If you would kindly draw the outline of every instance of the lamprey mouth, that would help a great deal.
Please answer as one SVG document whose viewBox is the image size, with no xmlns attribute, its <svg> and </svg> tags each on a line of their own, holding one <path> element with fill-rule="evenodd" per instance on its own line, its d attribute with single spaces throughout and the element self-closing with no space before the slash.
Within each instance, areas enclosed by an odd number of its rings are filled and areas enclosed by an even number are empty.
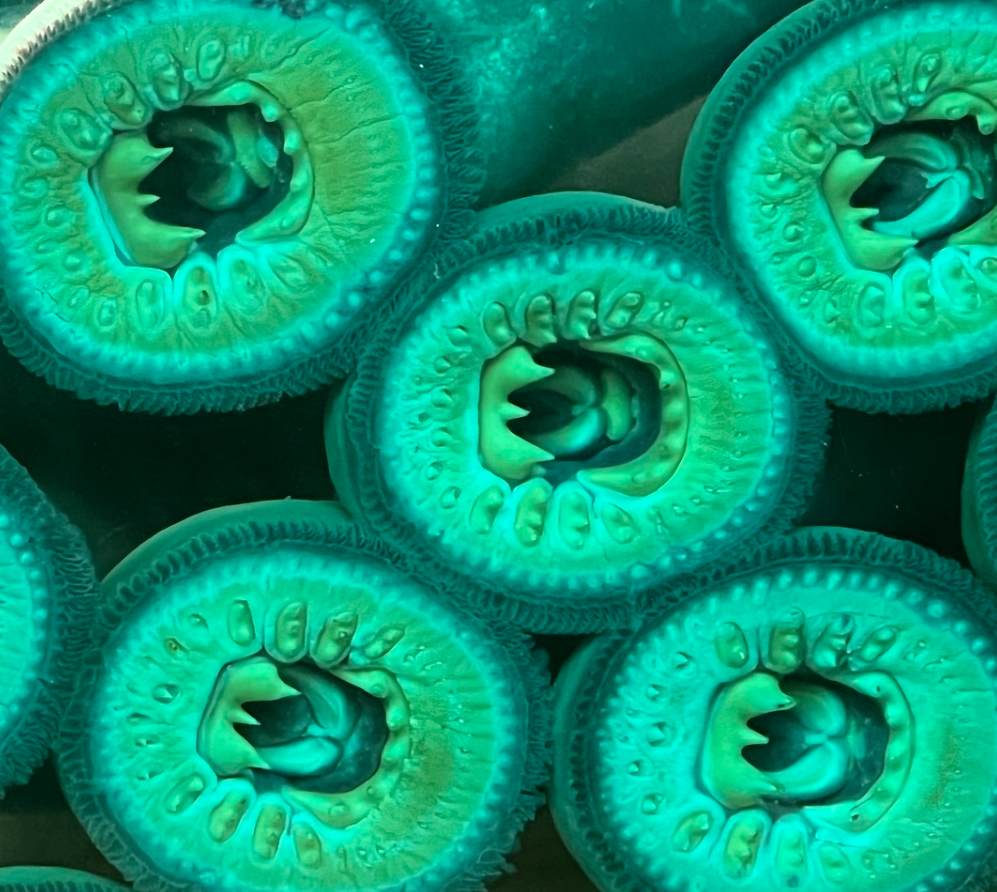
<svg viewBox="0 0 997 892">
<path fill-rule="evenodd" d="M 177 110 L 156 113 L 144 128 L 116 131 L 91 173 L 91 184 L 120 255 L 132 264 L 173 271 L 190 254 L 197 250 L 213 256 L 232 243 L 250 247 L 257 242 L 287 238 L 302 229 L 311 211 L 314 189 L 311 159 L 297 124 L 273 94 L 253 82 L 239 82 L 216 90 L 188 96 Z"/>
<path fill-rule="evenodd" d="M 643 496 L 657 492 L 674 473 L 687 447 L 689 406 L 684 378 L 674 356 L 661 340 L 641 333 L 551 345 L 533 351 L 523 342 L 507 349 L 483 365 L 479 409 L 480 450 L 484 467 L 513 484 L 541 476 L 554 486 L 570 479 L 601 486 L 626 495 Z"/>
<path fill-rule="evenodd" d="M 778 815 L 798 808 L 808 819 L 858 833 L 867 830 L 893 806 L 909 773 L 912 756 L 910 745 L 913 717 L 909 704 L 895 681 L 882 673 L 839 673 L 836 682 L 804 665 L 804 671 L 782 676 L 762 671 L 744 676 L 719 690 L 708 723 L 702 768 L 704 786 L 725 807 L 739 809 L 760 806 Z"/>
<path fill-rule="evenodd" d="M 325 671 L 310 665 L 278 666 L 262 655 L 230 665 L 221 673 L 200 730 L 199 749 L 221 777 L 248 776 L 262 789 L 283 786 L 318 793 L 343 793 L 367 783 L 377 773 L 390 733 L 386 723 L 384 703 L 357 686 L 343 680 L 344 670 Z M 400 690 L 391 690 L 399 706 L 406 708 Z M 345 678 L 357 675 L 345 670 Z"/>
<path fill-rule="evenodd" d="M 364 357 L 355 378 L 331 404 L 327 419 L 331 471 L 338 491 L 353 504 L 383 500 L 385 533 L 412 547 L 411 536 L 426 537 L 421 549 L 507 590 L 584 592 L 587 597 L 625 587 L 631 594 L 660 576 L 681 572 L 748 537 L 768 507 L 791 456 L 788 429 L 798 423 L 794 384 L 735 286 L 704 262 L 678 221 L 611 199 L 610 208 L 635 215 L 633 234 L 600 232 L 597 205 L 590 235 L 572 231 L 556 249 L 529 241 L 516 245 L 517 230 L 492 232 L 481 239 L 482 256 L 449 259 L 455 266 L 424 274 L 412 286 L 412 311 L 385 330 Z M 637 220 L 658 232 L 643 241 Z M 510 239 L 493 258 L 490 240 Z M 659 234 L 675 222 L 674 245 Z M 354 456 L 346 463 L 335 457 L 336 448 Z"/>
<path fill-rule="evenodd" d="M 970 114 L 973 107 L 964 100 L 960 106 L 954 97 L 944 96 L 908 116 L 907 123 L 881 128 L 864 148 L 841 148 L 827 166 L 823 178 L 823 189 L 833 221 L 848 254 L 857 267 L 895 273 L 907 259 L 928 259 L 948 245 L 969 245 L 986 238 L 992 224 L 988 217 L 997 202 L 994 124 L 997 119 L 997 110 L 991 107 L 984 117 L 955 120 L 931 118 L 935 114 Z"/>
<path fill-rule="evenodd" d="M 754 567 L 741 567 L 725 580 L 705 580 L 636 632 L 598 638 L 562 674 L 555 759 L 567 760 L 571 771 L 556 768 L 552 799 L 559 827 L 568 827 L 568 843 L 582 856 L 598 828 L 601 850 L 587 856 L 601 876 L 625 862 L 634 888 L 676 888 L 688 885 L 761 892 L 776 888 L 819 890 L 854 888 L 896 892 L 925 887 L 957 889 L 987 877 L 997 814 L 997 648 L 989 625 L 975 611 L 985 594 L 969 574 L 914 546 L 854 531 L 819 528 L 800 531 L 773 543 Z"/>
<path fill-rule="evenodd" d="M 743 269 L 820 373 L 833 400 L 869 410 L 919 411 L 961 401 L 984 389 L 976 371 L 994 351 L 997 311 L 997 81 L 974 61 L 987 58 L 997 33 L 997 18 L 985 5 L 969 0 L 940 6 L 938 16 L 925 17 L 923 7 L 857 8 L 815 28 L 794 47 L 760 41 L 719 87 L 704 114 L 705 124 L 686 157 L 690 168 L 685 203 L 713 219 Z M 722 181 L 716 191 L 706 185 L 710 175 Z M 734 107 L 746 109 L 730 129 Z"/>
<path fill-rule="evenodd" d="M 25 361 L 60 386 L 132 409 L 178 412 L 249 407 L 329 382 L 341 370 L 344 339 L 363 313 L 395 287 L 471 192 L 449 184 L 465 177 L 443 162 L 450 145 L 463 155 L 463 112 L 434 103 L 435 84 L 447 82 L 448 64 L 413 45 L 376 11 L 331 1 L 287 16 L 282 5 L 239 0 L 171 3 L 166 0 L 132 0 L 84 10 L 18 32 L 26 45 L 12 48 L 0 118 L 0 188 L 18 199 L 0 213 L 0 241 L 19 246 L 0 257 L 6 300 L 30 334 L 9 337 Z M 41 342 L 51 346 L 41 367 L 33 346 Z"/>
</svg>

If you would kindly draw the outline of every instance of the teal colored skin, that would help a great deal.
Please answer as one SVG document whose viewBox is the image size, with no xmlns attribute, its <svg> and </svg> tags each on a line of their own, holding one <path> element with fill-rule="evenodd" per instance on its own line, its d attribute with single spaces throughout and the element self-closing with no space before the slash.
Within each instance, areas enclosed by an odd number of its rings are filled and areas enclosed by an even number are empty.
<svg viewBox="0 0 997 892">
<path fill-rule="evenodd" d="M 58 386 L 130 409 L 170 412 L 243 408 L 316 387 L 347 367 L 365 318 L 434 239 L 461 229 L 479 173 L 466 156 L 470 107 L 446 53 L 422 40 L 426 24 L 410 4 L 394 4 L 382 19 L 366 8 L 327 4 L 306 14 L 243 1 L 208 6 L 185 0 L 137 0 L 133 2 L 48 0 L 17 26 L 2 46 L 4 76 L 0 80 L 0 189 L 16 198 L 1 211 L 4 342 L 25 364 Z"/>
<path fill-rule="evenodd" d="M 478 205 L 483 207 L 532 193 L 576 161 L 594 155 L 709 91 L 738 53 L 783 16 L 802 5 L 800 0 L 629 0 L 589 0 L 582 5 L 574 0 L 427 0 L 423 4 L 436 32 L 455 56 L 475 98 L 479 149 L 482 155 L 485 180 Z M 31 6 L 15 6 L 9 16 L 23 15 Z"/>
<path fill-rule="evenodd" d="M 24 783 L 47 755 L 72 692 L 78 666 L 87 647 L 95 605 L 97 583 L 83 536 L 49 503 L 24 469 L 0 446 L 0 630 L 6 651 L 4 678 L 0 700 L 0 794 L 11 784 Z"/>
<path fill-rule="evenodd" d="M 428 260 L 400 299 L 397 312 L 377 331 L 355 375 L 330 401 L 325 425 L 330 472 L 338 494 L 365 523 L 423 563 L 428 574 L 461 575 L 465 600 L 499 610 L 533 630 L 566 633 L 610 628 L 631 621 L 641 590 L 707 563 L 728 560 L 799 511 L 820 461 L 826 410 L 795 381 L 794 374 L 708 246 L 688 233 L 679 214 L 611 196 L 569 192 L 498 205 L 481 215 L 469 242 Z"/>
<path fill-rule="evenodd" d="M 538 655 L 522 633 L 491 630 L 404 570 L 402 561 L 362 536 L 344 510 L 337 504 L 283 500 L 212 510 L 165 530 L 123 560 L 103 582 L 108 607 L 58 751 L 58 770 L 70 805 L 105 856 L 135 885 L 164 890 L 409 890 L 469 892 L 502 869 L 504 857 L 537 804 L 547 738 L 549 687 Z"/>
<path fill-rule="evenodd" d="M 593 155 L 708 91 L 739 52 L 783 16 L 800 6 L 800 0 L 617 0 L 428 0 L 428 9 L 474 85 L 486 179 L 481 199 L 481 207 L 532 193 L 574 161 Z"/>
<path fill-rule="evenodd" d="M 569 848 L 600 890 L 626 892 L 654 888 L 701 888 L 716 892 L 762 892 L 785 888 L 898 892 L 919 889 L 991 888 L 995 874 L 995 820 L 997 816 L 997 645 L 993 631 L 997 612 L 990 594 L 966 571 L 917 546 L 851 530 L 813 527 L 773 541 L 761 554 L 732 574 L 707 576 L 668 596 L 681 602 L 654 615 L 636 633 L 611 633 L 591 640 L 563 669 L 556 684 L 552 805 L 555 822 Z"/>
<path fill-rule="evenodd" d="M 4 892 L 124 892 L 127 887 L 104 878 L 84 871 L 53 867 L 21 866 L 0 868 L 0 889 Z"/>
<path fill-rule="evenodd" d="M 961 526 L 963 543 L 974 571 L 993 589 L 997 590 L 997 415 L 990 400 L 981 410 L 970 440 L 962 486 L 962 499 Z"/>
<path fill-rule="evenodd" d="M 894 3 L 887 0 L 820 0 L 791 15 L 756 42 L 730 68 L 701 111 L 683 162 L 683 203 L 695 227 L 715 233 L 814 370 L 814 380 L 836 403 L 864 410 L 904 413 L 935 410 L 985 396 L 997 380 L 997 250 L 994 246 L 997 229 L 997 71 L 990 49 L 997 34 L 997 17 L 991 4 L 974 0 Z"/>
</svg>

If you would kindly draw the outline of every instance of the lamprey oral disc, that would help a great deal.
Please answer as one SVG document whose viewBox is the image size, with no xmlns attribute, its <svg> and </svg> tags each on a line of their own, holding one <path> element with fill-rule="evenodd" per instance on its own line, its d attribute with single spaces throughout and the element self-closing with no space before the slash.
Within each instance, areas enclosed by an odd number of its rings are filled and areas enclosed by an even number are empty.
<svg viewBox="0 0 997 892">
<path fill-rule="evenodd" d="M 809 3 L 761 37 L 731 67 L 702 109 L 684 158 L 682 203 L 696 229 L 714 234 L 798 347 L 822 390 L 836 403 L 867 411 L 907 413 L 940 409 L 987 395 L 997 381 L 997 65 L 991 49 L 997 36 L 997 9 L 982 0 L 895 3 L 890 0 Z"/>
<path fill-rule="evenodd" d="M 513 202 L 482 213 L 472 238 L 427 260 L 398 302 L 398 312 L 378 329 L 354 376 L 330 399 L 326 427 L 329 466 L 337 492 L 359 518 L 434 574 L 460 575 L 455 591 L 532 629 L 553 632 L 591 631 L 631 621 L 642 589 L 709 563 L 733 561 L 765 532 L 785 524 L 800 510 L 821 459 L 826 410 L 798 379 L 798 375 L 709 244 L 688 232 L 679 214 L 607 195 L 567 192 Z"/>
<path fill-rule="evenodd" d="M 69 803 L 100 850 L 138 888 L 282 892 L 476 888 L 500 872 L 522 826 L 539 804 L 538 786 L 545 781 L 550 692 L 542 657 L 519 631 L 489 627 L 454 606 L 429 584 L 398 568 L 383 544 L 366 540 L 339 505 L 286 500 L 215 509 L 168 528 L 124 559 L 104 580 L 105 612 L 59 747 L 58 769 Z"/>
<path fill-rule="evenodd" d="M 635 630 L 594 637 L 562 670 L 556 683 L 552 811 L 565 843 L 599 889 L 616 892 L 678 888 L 731 892 L 768 892 L 773 889 L 873 892 L 991 888 L 997 819 L 997 610 L 991 594 L 965 569 L 913 544 L 841 528 L 806 528 L 774 540 L 733 572 L 706 574 L 667 594 L 671 600 Z"/>
<path fill-rule="evenodd" d="M 367 318 L 432 242 L 460 229 L 475 190 L 475 163 L 467 157 L 469 112 L 459 74 L 445 50 L 422 39 L 426 27 L 412 3 L 381 14 L 347 3 L 300 4 L 174 0 L 46 0 L 15 27 L 0 49 L 0 190 L 10 198 L 0 210 L 0 326 L 5 344 L 30 369 L 84 397 L 134 410 L 173 413 L 246 408 L 319 387 L 350 367 Z"/>
</svg>

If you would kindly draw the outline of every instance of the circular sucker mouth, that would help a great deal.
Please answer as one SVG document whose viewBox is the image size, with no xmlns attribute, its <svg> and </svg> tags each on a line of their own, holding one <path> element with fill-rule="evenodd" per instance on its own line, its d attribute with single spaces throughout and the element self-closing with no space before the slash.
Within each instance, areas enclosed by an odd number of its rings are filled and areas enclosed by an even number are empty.
<svg viewBox="0 0 997 892">
<path fill-rule="evenodd" d="M 630 596 L 663 575 L 678 574 L 749 539 L 786 484 L 800 418 L 795 385 L 734 282 L 676 216 L 607 196 L 543 196 L 485 214 L 477 240 L 463 255 L 437 258 L 413 278 L 407 293 L 409 312 L 383 325 L 351 382 L 330 403 L 326 425 L 330 472 L 343 498 L 378 519 L 378 532 L 435 562 L 473 576 L 477 583 L 518 597 L 521 591 L 593 600 L 624 589 Z"/>
<path fill-rule="evenodd" d="M 14 350 L 38 366 L 30 343 L 50 344 L 44 371 L 63 385 L 72 378 L 86 393 L 129 406 L 184 411 L 273 400 L 285 386 L 297 391 L 333 374 L 333 352 L 371 304 L 388 291 L 434 237 L 445 212 L 446 157 L 440 120 L 451 112 L 431 106 L 435 73 L 374 13 L 332 4 L 293 17 L 274 4 L 136 0 L 86 15 L 70 29 L 29 18 L 19 31 L 27 48 L 8 72 L 0 115 L 0 186 L 20 198 L 0 214 L 0 233 L 10 246 L 1 263 L 7 304 L 25 329 Z"/>
<path fill-rule="evenodd" d="M 637 631 L 598 638 L 561 672 L 555 712 L 555 768 L 551 797 L 555 818 L 568 844 L 598 885 L 611 874 L 620 890 L 696 885 L 719 889 L 767 890 L 772 888 L 908 890 L 921 887 L 960 888 L 988 877 L 997 808 L 997 651 L 992 632 L 992 605 L 971 575 L 912 545 L 850 530 L 812 529 L 775 541 L 753 563 L 724 580 L 706 577 L 677 594 L 678 604 Z M 946 833 L 925 837 L 923 822 L 945 821 Z"/>
<path fill-rule="evenodd" d="M 126 263 L 174 271 L 195 250 L 216 258 L 221 249 L 237 243 L 249 246 L 276 236 L 290 237 L 303 228 L 313 207 L 314 187 L 311 161 L 301 133 L 292 118 L 266 90 L 245 81 L 214 92 L 192 97 L 179 109 L 155 114 L 145 128 L 114 131 L 106 150 L 91 171 L 91 184 L 118 252 Z"/>
<path fill-rule="evenodd" d="M 742 266 L 804 350 L 835 386 L 835 398 L 876 408 L 898 400 L 885 390 L 899 386 L 936 388 L 921 401 L 949 403 L 978 389 L 978 366 L 997 344 L 997 253 L 994 234 L 997 223 L 997 94 L 974 60 L 985 57 L 997 31 L 997 18 L 984 3 L 949 3 L 937 17 L 924 3 L 897 8 L 855 8 L 816 30 L 802 43 L 779 42 L 802 22 L 798 15 L 776 28 L 734 68 L 704 112 L 706 137 L 691 146 L 686 203 L 712 215 Z M 752 63 L 770 49 L 781 60 L 771 78 L 748 76 Z M 719 179 L 724 202 L 713 207 L 706 184 L 710 178 Z M 746 109 L 729 131 L 721 120 L 736 107 Z M 701 165 L 699 179 L 690 172 Z"/>
<path fill-rule="evenodd" d="M 59 765 L 66 792 L 97 843 L 128 877 L 154 868 L 178 882 L 201 882 L 212 871 L 220 884 L 252 888 L 327 889 L 340 892 L 386 883 L 395 888 L 430 880 L 440 886 L 490 876 L 528 812 L 542 735 L 530 724 L 538 718 L 540 686 L 520 635 L 499 638 L 419 582 L 384 562 L 382 547 L 367 544 L 339 505 L 278 502 L 211 511 L 161 533 L 124 561 L 104 582 L 123 610 L 101 653 L 91 661 L 86 693 L 77 702 L 80 733 L 64 749 Z M 342 859 L 344 851 L 383 851 L 375 861 Z M 391 847 L 400 837 L 410 844 L 403 852 Z"/>
<path fill-rule="evenodd" d="M 540 476 L 554 487 L 571 479 L 634 496 L 649 496 L 666 484 L 677 468 L 687 447 L 689 406 L 684 378 L 675 358 L 662 341 L 652 336 L 634 334 L 582 341 L 556 340 L 538 349 L 524 341 L 507 348 L 482 366 L 479 413 L 480 451 L 484 468 L 514 485 Z"/>
</svg>

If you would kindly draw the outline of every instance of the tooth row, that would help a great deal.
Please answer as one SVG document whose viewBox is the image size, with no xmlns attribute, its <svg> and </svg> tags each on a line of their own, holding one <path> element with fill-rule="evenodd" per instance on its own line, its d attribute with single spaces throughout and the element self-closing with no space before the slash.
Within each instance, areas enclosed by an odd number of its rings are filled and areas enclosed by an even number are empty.
<svg viewBox="0 0 997 892">
<path fill-rule="evenodd" d="M 764 861 L 768 862 L 783 885 L 792 888 L 806 888 L 806 881 L 816 873 L 837 886 L 855 878 L 855 870 L 842 847 L 832 842 L 815 843 L 805 822 L 797 815 L 786 816 L 773 823 L 771 817 L 762 810 L 742 811 L 720 825 L 709 810 L 690 811 L 678 819 L 669 840 L 674 851 L 683 855 L 697 852 L 707 839 L 719 840 L 714 851 L 722 873 L 732 879 L 745 879 L 764 867 Z M 654 813 L 643 806 L 644 813 Z"/>
<path fill-rule="evenodd" d="M 761 663 L 767 668 L 779 674 L 790 674 L 805 662 L 818 672 L 833 674 L 846 668 L 862 668 L 882 658 L 896 643 L 898 632 L 894 626 L 883 626 L 869 633 L 860 644 L 852 645 L 856 625 L 853 615 L 846 613 L 836 614 L 822 627 L 807 652 L 805 628 L 807 621 L 802 611 L 795 607 L 784 610 L 775 620 L 771 627 L 762 633 Z M 751 651 L 748 638 L 741 626 L 734 622 L 721 622 L 714 633 L 714 650 L 721 663 L 732 669 L 740 669 L 748 664 Z"/>
</svg>

